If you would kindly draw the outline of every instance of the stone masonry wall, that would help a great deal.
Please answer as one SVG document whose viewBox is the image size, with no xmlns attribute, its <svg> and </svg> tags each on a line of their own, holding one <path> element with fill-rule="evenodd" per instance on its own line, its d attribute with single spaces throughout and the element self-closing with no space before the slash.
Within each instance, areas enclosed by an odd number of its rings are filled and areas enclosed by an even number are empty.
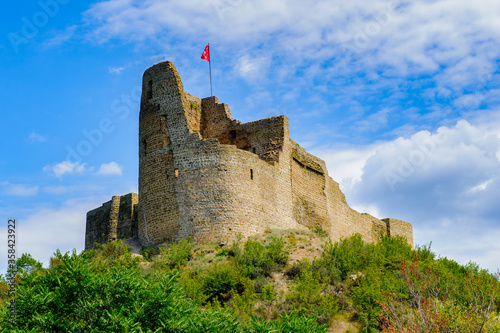
<svg viewBox="0 0 500 333">
<path fill-rule="evenodd" d="M 138 203 L 138 195 L 133 193 L 122 196 L 113 196 L 111 200 L 105 203 L 100 207 L 90 211 L 87 214 L 85 245 L 85 250 L 94 247 L 94 243 L 105 243 L 112 240 L 131 238 L 137 235 L 137 217 L 135 214 L 135 208 Z"/>
<path fill-rule="evenodd" d="M 172 62 L 163 62 L 150 68 L 144 73 L 139 124 L 139 200 L 135 193 L 113 199 L 87 214 L 86 248 L 95 243 L 118 238 L 137 237 L 143 246 L 150 246 L 190 237 L 197 242 L 209 242 L 228 243 L 239 233 L 246 237 L 262 232 L 268 228 L 286 229 L 319 227 L 327 231 L 334 241 L 358 232 L 367 242 L 377 241 L 381 233 L 406 236 L 409 242 L 413 242 L 411 224 L 395 219 L 380 220 L 368 214 L 361 214 L 350 208 L 338 184 L 330 178 L 324 161 L 308 153 L 289 137 L 287 116 L 279 116 L 246 123 L 233 119 L 229 108 L 214 96 L 202 99 L 184 92 L 180 77 Z"/>
<path fill-rule="evenodd" d="M 388 235 L 391 236 L 401 236 L 406 237 L 409 243 L 413 245 L 413 235 L 412 226 L 410 223 L 403 221 L 391 218 L 386 218 L 381 220 L 387 224 Z"/>
<path fill-rule="evenodd" d="M 327 208 L 327 193 L 325 192 L 326 180 L 324 169 L 318 163 L 319 159 L 309 154 L 299 145 L 291 141 L 292 151 L 290 162 L 291 166 L 292 180 L 291 188 L 292 192 L 293 215 L 295 220 L 301 224 L 310 228 L 318 227 L 323 228 L 327 227 L 329 219 Z"/>
</svg>

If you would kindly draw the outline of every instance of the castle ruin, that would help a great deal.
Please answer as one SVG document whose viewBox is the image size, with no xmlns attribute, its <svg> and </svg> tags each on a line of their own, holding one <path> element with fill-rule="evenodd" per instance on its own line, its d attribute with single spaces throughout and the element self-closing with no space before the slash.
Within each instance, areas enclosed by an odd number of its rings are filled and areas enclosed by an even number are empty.
<svg viewBox="0 0 500 333">
<path fill-rule="evenodd" d="M 267 229 L 288 229 L 321 228 L 327 232 L 333 241 L 359 233 L 365 241 L 374 242 L 383 234 L 404 236 L 413 245 L 412 227 L 410 223 L 390 218 L 380 220 L 366 213 L 359 213 L 349 207 L 337 183 L 329 177 L 324 161 L 310 154 L 289 138 L 288 117 L 278 116 L 246 123 L 233 119 L 227 105 L 218 101 L 217 97 L 199 98 L 185 92 L 179 75 L 172 62 L 162 62 L 151 67 L 144 73 L 139 123 L 139 194 L 131 193 L 124 196 L 114 196 L 112 200 L 87 213 L 85 248 L 111 240 L 137 237 L 142 246 L 153 246 L 190 237 L 197 243 L 215 242 L 223 244 L 233 240 L 239 232 L 245 237 L 263 232 Z"/>
</svg>

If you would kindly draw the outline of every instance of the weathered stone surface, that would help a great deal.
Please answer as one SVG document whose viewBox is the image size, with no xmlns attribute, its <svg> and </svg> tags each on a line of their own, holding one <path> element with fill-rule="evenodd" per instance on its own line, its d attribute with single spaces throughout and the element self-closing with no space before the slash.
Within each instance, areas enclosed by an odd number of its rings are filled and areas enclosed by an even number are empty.
<svg viewBox="0 0 500 333">
<path fill-rule="evenodd" d="M 105 203 L 100 207 L 90 211 L 87 214 L 85 248 L 88 249 L 93 247 L 95 243 L 104 243 L 113 240 L 137 237 L 138 226 L 137 225 L 137 213 L 138 195 L 133 193 L 122 196 L 113 196 L 111 200 Z"/>
<path fill-rule="evenodd" d="M 335 240 L 358 233 L 367 241 L 376 241 L 381 233 L 405 236 L 412 245 L 413 240 L 411 224 L 393 219 L 380 220 L 368 214 L 360 214 L 349 207 L 337 183 L 329 177 L 324 161 L 308 153 L 289 137 L 287 116 L 269 118 L 243 124 L 233 119 L 227 105 L 219 103 L 217 97 L 200 99 L 185 92 L 179 75 L 171 62 L 162 62 L 150 68 L 144 73 L 139 126 L 139 196 L 137 210 L 134 206 L 138 194 L 117 197 L 87 214 L 86 248 L 97 242 L 137 236 L 144 247 L 191 237 L 195 242 L 212 242 L 225 243 L 235 238 L 237 233 L 248 236 L 263 232 L 268 228 L 323 228 Z M 122 201 L 128 203 L 122 209 Z"/>
</svg>

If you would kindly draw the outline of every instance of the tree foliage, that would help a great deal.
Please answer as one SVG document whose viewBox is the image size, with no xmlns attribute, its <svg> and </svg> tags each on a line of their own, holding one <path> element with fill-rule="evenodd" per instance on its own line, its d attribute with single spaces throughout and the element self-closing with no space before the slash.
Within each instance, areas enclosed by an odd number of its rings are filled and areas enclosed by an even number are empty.
<svg viewBox="0 0 500 333">
<path fill-rule="evenodd" d="M 5 280 L 0 281 L 0 328 L 6 332 L 239 332 L 245 333 L 269 332 L 326 332 L 339 315 L 356 322 L 362 332 L 499 332 L 500 286 L 498 277 L 471 263 L 464 266 L 444 257 L 438 257 L 430 250 L 430 244 L 412 249 L 402 237 L 382 237 L 377 244 L 365 243 L 358 234 L 335 243 L 327 242 L 320 256 L 290 263 L 289 250 L 305 245 L 294 232 L 286 237 L 270 236 L 264 240 L 239 241 L 228 247 L 213 246 L 197 247 L 188 240 L 163 246 L 155 256 L 153 251 L 144 259 L 133 254 L 121 240 L 79 253 L 55 253 L 49 268 L 45 268 L 27 253 L 17 260 L 16 323 L 10 323 L 8 287 Z"/>
</svg>

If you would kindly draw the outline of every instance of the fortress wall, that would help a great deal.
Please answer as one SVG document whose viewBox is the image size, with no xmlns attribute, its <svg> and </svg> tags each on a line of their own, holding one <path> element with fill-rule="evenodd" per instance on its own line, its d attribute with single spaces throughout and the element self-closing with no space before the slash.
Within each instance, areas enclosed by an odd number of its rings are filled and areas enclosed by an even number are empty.
<svg viewBox="0 0 500 333">
<path fill-rule="evenodd" d="M 261 159 L 269 162 L 274 161 L 278 161 L 278 157 L 281 152 L 283 152 L 283 147 L 285 140 L 288 140 L 288 119 L 284 116 L 277 116 L 239 125 L 236 130 L 236 139 L 232 142 L 240 149 L 256 153 Z"/>
<path fill-rule="evenodd" d="M 113 196 L 111 200 L 105 203 L 100 207 L 88 212 L 87 216 L 85 242 L 85 249 L 93 248 L 95 242 L 100 243 L 105 243 L 112 240 L 127 238 L 131 237 L 136 233 L 137 227 L 134 218 L 134 206 L 138 201 L 138 197 L 136 193 L 131 193 L 124 196 Z"/>
<path fill-rule="evenodd" d="M 202 120 L 201 127 L 201 133 L 203 138 L 216 138 L 221 144 L 234 145 L 238 148 L 244 150 L 257 154 L 263 159 L 267 161 L 277 161 L 279 152 L 282 148 L 284 140 L 285 126 L 288 128 L 288 121 L 285 116 L 273 117 L 243 124 L 232 118 L 230 110 L 226 104 L 219 104 L 218 98 L 214 96 L 202 100 L 201 116 Z"/>
<path fill-rule="evenodd" d="M 345 199 L 345 195 L 341 191 L 338 183 L 327 177 L 325 191 L 328 198 L 328 203 L 329 227 L 324 229 L 329 232 L 332 241 L 336 241 L 350 236 L 356 233 L 360 234 L 365 241 L 370 242 L 374 242 L 378 240 L 380 232 L 387 233 L 386 223 L 366 213 L 360 213 L 349 207 Z"/>
<path fill-rule="evenodd" d="M 291 182 L 293 213 L 294 219 L 299 223 L 309 228 L 313 228 L 317 226 L 322 228 L 327 225 L 328 218 L 327 211 L 327 198 L 324 191 L 325 185 L 325 175 L 304 165 L 299 159 L 292 157 L 291 162 L 291 171 L 292 173 Z"/>
<path fill-rule="evenodd" d="M 297 222 L 309 228 L 320 227 L 327 225 L 328 218 L 327 213 L 326 197 L 324 191 L 325 179 L 324 175 L 311 170 L 306 167 L 295 159 L 292 159 L 292 189 L 293 211 L 293 216 Z"/>
<path fill-rule="evenodd" d="M 241 150 L 231 145 L 220 145 L 217 140 L 210 139 L 193 143 L 177 151 L 175 156 L 176 164 L 179 168 L 179 175 L 176 193 L 180 210 L 181 229 L 177 237 L 182 238 L 192 237 L 196 242 L 218 242 L 225 243 L 234 238 L 237 233 L 241 233 L 245 237 L 262 232 L 267 228 L 284 228 L 301 227 L 289 219 L 282 219 L 284 214 L 277 193 L 279 178 L 279 169 L 272 165 L 263 161 L 255 154 Z"/>
<path fill-rule="evenodd" d="M 110 240 L 114 240 L 118 239 L 118 223 L 120 204 L 120 196 L 112 196 L 110 211 L 109 220 L 109 234 L 108 239 Z"/>
<path fill-rule="evenodd" d="M 233 119 L 230 111 L 228 105 L 223 103 L 221 104 L 216 96 L 205 98 L 201 100 L 201 120 L 200 133 L 203 138 L 216 138 L 221 144 L 231 144 L 232 139 L 230 135 L 230 130 L 233 130 L 240 122 Z"/>
<path fill-rule="evenodd" d="M 238 204 L 242 221 L 248 221 L 248 225 L 243 224 L 243 229 L 249 225 L 252 229 L 243 233 L 246 237 L 257 233 L 261 233 L 269 228 L 285 229 L 294 228 L 304 228 L 292 219 L 289 165 L 285 165 L 278 163 L 269 163 L 264 161 L 254 154 L 234 148 L 230 146 L 233 150 L 230 157 L 237 168 L 237 176 L 230 186 L 236 194 L 239 199 Z"/>
<path fill-rule="evenodd" d="M 326 180 L 328 177 L 324 161 L 308 153 L 292 140 L 290 140 L 291 152 L 290 161 L 292 174 L 291 178 L 292 200 L 294 218 L 301 224 L 305 225 L 309 228 L 320 227 L 327 231 L 331 223 L 329 223 L 328 198 L 326 190 Z"/>
<path fill-rule="evenodd" d="M 198 242 L 217 241 L 220 235 L 228 235 L 230 230 L 225 225 L 225 221 L 229 222 L 235 219 L 233 212 L 234 199 L 224 186 L 228 177 L 227 173 L 230 167 L 221 157 L 223 153 L 219 144 L 215 139 L 194 142 L 175 148 L 174 163 L 179 175 L 173 179 L 176 189 L 175 195 L 179 209 L 179 230 L 174 239 L 177 240 L 190 237 Z"/>
<path fill-rule="evenodd" d="M 85 249 L 90 249 L 94 247 L 94 242 L 100 243 L 104 243 L 108 241 L 110 233 L 110 227 L 109 223 L 111 208 L 112 200 L 107 202 L 103 203 L 101 207 L 92 210 L 87 213 L 86 224 Z"/>
<path fill-rule="evenodd" d="M 175 177 L 176 172 L 173 163 L 174 160 L 171 152 L 164 154 L 157 154 L 141 161 L 140 162 L 142 169 L 140 173 L 139 189 L 140 201 L 138 214 L 139 224 L 139 241 L 147 246 L 154 244 L 162 243 L 173 239 L 172 235 L 179 231 L 179 209 L 176 197 L 176 191 L 175 182 L 172 181 Z"/>
<path fill-rule="evenodd" d="M 139 237 L 142 244 L 154 244 L 191 237 L 199 241 L 217 241 L 232 238 L 238 232 L 248 235 L 263 231 L 268 225 L 284 223 L 281 227 L 299 227 L 291 218 L 290 178 L 289 161 L 274 166 L 264 161 L 256 154 L 237 149 L 235 145 L 252 145 L 269 160 L 277 162 L 286 135 L 288 139 L 288 120 L 284 116 L 267 119 L 243 125 L 232 118 L 229 108 L 224 104 L 219 104 L 216 96 L 201 100 L 182 91 L 180 79 L 171 63 L 162 63 L 147 70 L 144 76 L 145 89 L 141 107 L 141 140 L 147 140 L 147 154 L 140 159 L 140 186 Z M 198 132 L 198 126 L 205 140 Z"/>
<path fill-rule="evenodd" d="M 191 132 L 200 132 L 201 124 L 201 99 L 197 97 L 190 94 L 184 92 L 183 96 L 185 100 L 184 105 L 185 103 L 185 113 L 187 122 L 187 126 Z"/>
<path fill-rule="evenodd" d="M 365 213 L 360 213 L 349 207 L 347 208 L 347 215 L 342 219 L 345 221 L 343 225 L 350 224 L 342 231 L 344 232 L 340 235 L 345 238 L 357 233 L 361 234 L 364 241 L 369 242 L 374 242 L 378 241 L 380 235 L 376 232 L 382 227 L 384 234 L 388 232 L 385 224 L 378 219 L 369 214 Z"/>
<path fill-rule="evenodd" d="M 401 220 L 390 218 L 386 218 L 381 220 L 387 223 L 388 232 L 389 236 L 400 236 L 405 237 L 410 245 L 414 246 L 414 244 L 412 226 L 410 223 Z"/>
<path fill-rule="evenodd" d="M 196 122 L 199 117 L 196 110 L 198 101 L 197 98 L 184 92 L 182 83 L 179 75 L 174 65 L 170 62 L 162 62 L 150 68 L 144 73 L 143 82 L 143 86 L 152 87 L 152 94 L 148 90 L 144 91 L 141 101 L 141 114 L 143 109 L 151 107 L 156 111 L 156 116 L 164 116 L 166 121 L 166 134 L 174 146 L 180 144 L 189 139 L 190 133 L 199 139 L 199 134 L 193 132 L 197 126 Z"/>
<path fill-rule="evenodd" d="M 372 242 L 376 242 L 380 239 L 381 235 L 388 235 L 388 231 L 387 224 L 385 221 L 375 218 L 368 214 L 366 214 L 373 218 L 372 221 L 372 226 L 371 233 L 372 235 L 371 240 Z"/>
<path fill-rule="evenodd" d="M 117 239 L 126 239 L 130 238 L 137 237 L 137 222 L 136 217 L 135 208 L 138 203 L 138 194 L 134 193 L 130 193 L 120 197 L 119 206 L 118 220 L 117 227 Z"/>
<path fill-rule="evenodd" d="M 292 183 L 291 157 L 292 149 L 291 141 L 289 138 L 289 123 L 287 117 L 283 116 L 282 120 L 283 122 L 283 144 L 279 154 L 277 163 L 273 162 L 271 163 L 275 166 L 276 178 L 276 182 L 277 204 L 280 211 L 277 221 L 288 228 L 303 228 L 293 216 Z"/>
</svg>

